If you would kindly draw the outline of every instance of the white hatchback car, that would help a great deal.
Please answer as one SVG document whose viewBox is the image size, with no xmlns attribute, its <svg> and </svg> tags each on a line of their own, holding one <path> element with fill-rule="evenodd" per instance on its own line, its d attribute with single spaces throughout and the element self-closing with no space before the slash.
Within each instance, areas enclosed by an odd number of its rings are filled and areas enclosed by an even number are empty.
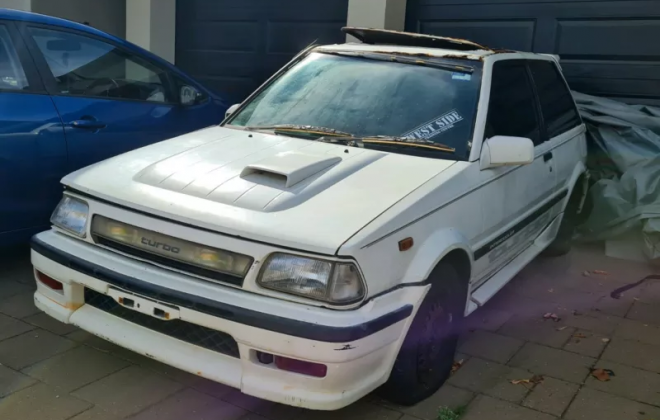
<svg viewBox="0 0 660 420">
<path fill-rule="evenodd" d="M 484 304 L 541 251 L 565 252 L 585 191 L 586 132 L 555 56 L 493 50 L 467 41 L 380 30 L 344 28 L 362 42 L 308 48 L 240 105 L 233 107 L 224 123 L 121 155 L 64 177 L 65 195 L 52 217 L 53 229 L 32 239 L 32 257 L 37 282 L 36 305 L 54 318 L 178 368 L 235 387 L 247 394 L 286 404 L 324 410 L 342 408 L 378 388 L 396 403 L 413 404 L 434 393 L 449 376 L 456 346 L 458 321 Z"/>
</svg>

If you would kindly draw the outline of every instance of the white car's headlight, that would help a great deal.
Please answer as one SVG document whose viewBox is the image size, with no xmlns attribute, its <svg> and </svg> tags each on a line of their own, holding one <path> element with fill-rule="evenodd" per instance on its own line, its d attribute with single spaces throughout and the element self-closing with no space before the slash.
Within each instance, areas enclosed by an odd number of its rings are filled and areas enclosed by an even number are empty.
<svg viewBox="0 0 660 420">
<path fill-rule="evenodd" d="M 89 211 L 89 206 L 85 201 L 69 196 L 65 195 L 61 200 L 51 216 L 51 223 L 55 226 L 82 238 L 86 237 L 86 229 Z"/>
<path fill-rule="evenodd" d="M 336 304 L 349 304 L 359 301 L 364 297 L 365 289 L 362 278 L 355 264 L 347 262 L 336 262 L 320 260 L 281 253 L 275 253 L 270 256 L 263 266 L 257 282 L 263 287 L 270 289 Z"/>
</svg>

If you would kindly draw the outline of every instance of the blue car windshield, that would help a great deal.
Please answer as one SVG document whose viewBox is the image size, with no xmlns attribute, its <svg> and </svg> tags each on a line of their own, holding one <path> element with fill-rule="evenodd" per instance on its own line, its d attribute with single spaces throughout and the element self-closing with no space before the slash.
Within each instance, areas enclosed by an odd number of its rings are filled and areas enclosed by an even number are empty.
<svg viewBox="0 0 660 420">
<path fill-rule="evenodd" d="M 445 145 L 455 150 L 453 159 L 464 159 L 468 158 L 479 92 L 481 70 L 474 61 L 454 60 L 456 66 L 473 65 L 473 71 L 457 71 L 449 66 L 427 66 L 353 56 L 312 53 L 264 89 L 228 121 L 228 125 L 250 127 L 270 127 L 278 125 L 293 125 L 322 127 L 352 134 L 357 137 L 387 136 L 394 137 L 405 137 L 415 142 Z M 394 152 L 407 153 L 403 148 L 397 148 Z"/>
</svg>

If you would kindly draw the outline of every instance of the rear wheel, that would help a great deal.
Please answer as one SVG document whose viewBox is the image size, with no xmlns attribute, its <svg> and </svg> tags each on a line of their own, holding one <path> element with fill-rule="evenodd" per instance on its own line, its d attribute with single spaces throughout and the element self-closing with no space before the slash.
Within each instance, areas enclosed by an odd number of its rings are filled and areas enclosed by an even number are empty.
<svg viewBox="0 0 660 420">
<path fill-rule="evenodd" d="M 571 249 L 573 236 L 580 223 L 584 222 L 591 209 L 592 203 L 589 195 L 586 196 L 580 213 L 579 211 L 582 198 L 581 187 L 571 197 L 567 205 L 556 237 L 554 240 L 542 254 L 552 257 L 565 255 L 569 253 Z"/>
<path fill-rule="evenodd" d="M 388 381 L 384 384 L 380 391 L 384 397 L 395 403 L 403 405 L 413 405 L 425 399 L 437 391 L 450 375 L 458 340 L 459 324 L 463 317 L 467 295 L 467 281 L 460 278 L 455 268 L 451 264 L 440 262 L 431 274 L 431 288 L 417 312 L 398 355 Z"/>
</svg>

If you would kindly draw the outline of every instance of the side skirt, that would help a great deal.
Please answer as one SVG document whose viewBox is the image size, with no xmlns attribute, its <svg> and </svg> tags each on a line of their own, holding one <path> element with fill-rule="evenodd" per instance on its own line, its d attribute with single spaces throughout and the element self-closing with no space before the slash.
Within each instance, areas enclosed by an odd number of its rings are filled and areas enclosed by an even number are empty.
<svg viewBox="0 0 660 420">
<path fill-rule="evenodd" d="M 470 300 L 466 309 L 466 316 L 485 304 L 489 300 L 498 292 L 517 274 L 549 245 L 556 234 L 562 219 L 563 214 L 560 214 L 545 228 L 529 247 L 526 248 L 502 268 L 476 289 L 471 292 Z"/>
</svg>

